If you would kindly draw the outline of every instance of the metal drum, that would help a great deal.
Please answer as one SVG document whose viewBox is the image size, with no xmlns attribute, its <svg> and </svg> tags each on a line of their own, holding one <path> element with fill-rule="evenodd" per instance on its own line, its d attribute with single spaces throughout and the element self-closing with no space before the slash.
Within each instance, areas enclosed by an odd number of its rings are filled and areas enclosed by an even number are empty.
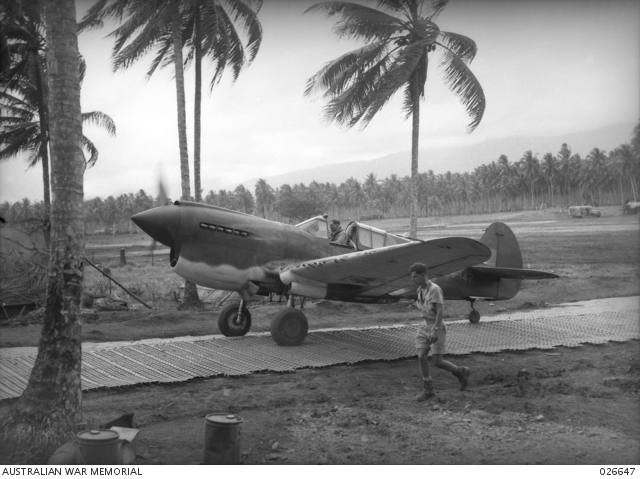
<svg viewBox="0 0 640 479">
<path fill-rule="evenodd" d="M 107 429 L 93 429 L 83 431 L 77 434 L 77 440 L 80 451 L 86 464 L 91 465 L 115 465 L 119 464 L 120 449 L 119 444 L 119 433 L 115 431 Z"/>
<path fill-rule="evenodd" d="M 240 459 L 240 451 L 241 427 L 242 419 L 232 414 L 214 413 L 206 416 L 206 422 L 204 452 L 203 464 L 212 464 L 225 465 L 238 464 Z"/>
</svg>

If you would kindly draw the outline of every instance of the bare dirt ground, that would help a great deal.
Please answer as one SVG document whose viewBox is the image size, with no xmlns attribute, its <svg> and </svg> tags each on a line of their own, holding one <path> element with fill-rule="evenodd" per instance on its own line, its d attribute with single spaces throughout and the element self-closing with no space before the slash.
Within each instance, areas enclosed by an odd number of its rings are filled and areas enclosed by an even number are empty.
<svg viewBox="0 0 640 479">
<path fill-rule="evenodd" d="M 415 359 L 300 370 L 288 373 L 254 374 L 239 378 L 219 377 L 172 384 L 152 384 L 84 392 L 83 411 L 88 424 L 99 425 L 128 412 L 135 413 L 134 422 L 140 430 L 137 464 L 198 464 L 202 459 L 206 415 L 216 411 L 233 412 L 242 417 L 242 464 L 640 464 L 640 345 L 639 341 L 547 350 L 454 356 L 449 359 L 473 369 L 469 389 L 459 392 L 456 378 L 441 370 L 432 369 L 438 398 L 423 404 L 412 401 L 422 385 Z M 603 209 L 603 218 L 575 220 L 553 211 L 430 219 L 439 228 L 421 228 L 420 237 L 463 236 L 478 238 L 493 220 L 502 220 L 512 227 L 520 243 L 526 267 L 557 272 L 561 279 L 529 282 L 512 301 L 475 304 L 485 317 L 507 310 L 545 308 L 555 304 L 599 298 L 640 295 L 640 228 L 637 216 L 622 216 L 618 208 Z M 86 311 L 82 338 L 88 342 L 215 334 L 217 302 L 209 302 L 202 312 L 176 311 L 176 304 L 167 299 L 152 304 L 159 309 L 116 312 Z M 414 323 L 418 315 L 409 303 L 374 306 L 308 300 L 305 306 L 311 329 Z M 0 347 L 36 346 L 40 327 L 34 319 L 0 322 Z M 266 331 L 279 303 L 260 302 L 252 305 L 253 331 Z M 451 321 L 469 312 L 467 302 L 447 302 L 446 315 Z M 403 220 L 371 224 L 391 230 L 404 228 Z M 0 415 L 4 414 L 13 400 L 0 401 Z"/>
</svg>

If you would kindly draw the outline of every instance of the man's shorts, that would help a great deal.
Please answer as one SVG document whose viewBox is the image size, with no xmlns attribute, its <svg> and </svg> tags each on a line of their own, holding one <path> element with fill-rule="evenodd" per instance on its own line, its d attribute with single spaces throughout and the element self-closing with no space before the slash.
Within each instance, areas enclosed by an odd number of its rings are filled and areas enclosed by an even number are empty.
<svg viewBox="0 0 640 479">
<path fill-rule="evenodd" d="M 435 343 L 431 344 L 431 338 L 432 326 L 428 326 L 423 323 L 418 328 L 415 339 L 416 349 L 430 349 L 430 354 L 445 354 L 446 333 L 446 329 L 444 326 L 438 330 L 437 339 Z"/>
</svg>

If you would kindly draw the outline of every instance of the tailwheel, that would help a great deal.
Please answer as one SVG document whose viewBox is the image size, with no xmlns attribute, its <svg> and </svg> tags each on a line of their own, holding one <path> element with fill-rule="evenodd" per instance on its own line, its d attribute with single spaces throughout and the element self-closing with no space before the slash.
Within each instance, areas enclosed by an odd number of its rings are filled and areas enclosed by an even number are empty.
<svg viewBox="0 0 640 479">
<path fill-rule="evenodd" d="M 283 346 L 293 346 L 300 345 L 304 340 L 308 332 L 308 323 L 305 315 L 299 310 L 292 307 L 286 307 L 277 312 L 271 322 L 270 330 L 272 337 L 277 344 Z"/>
<path fill-rule="evenodd" d="M 481 316 L 479 312 L 474 308 L 475 298 L 469 298 L 470 306 L 471 306 L 471 310 L 468 315 L 468 318 L 471 323 L 475 324 L 479 322 Z"/>
<path fill-rule="evenodd" d="M 244 306 L 243 302 L 232 302 L 221 310 L 218 317 L 218 328 L 221 334 L 228 337 L 236 337 L 246 335 L 251 326 L 251 314 L 248 309 Z"/>
</svg>

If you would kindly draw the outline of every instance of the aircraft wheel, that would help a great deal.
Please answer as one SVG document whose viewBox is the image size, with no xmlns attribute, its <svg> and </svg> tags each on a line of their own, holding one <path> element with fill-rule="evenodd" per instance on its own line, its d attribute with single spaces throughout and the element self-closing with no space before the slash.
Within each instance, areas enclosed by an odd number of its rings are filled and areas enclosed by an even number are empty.
<svg viewBox="0 0 640 479">
<path fill-rule="evenodd" d="M 272 337 L 277 344 L 283 346 L 293 346 L 300 345 L 304 340 L 308 332 L 308 323 L 305 315 L 299 310 L 294 308 L 286 307 L 277 312 L 271 322 L 270 330 Z"/>
<path fill-rule="evenodd" d="M 243 314 L 239 315 L 238 313 L 240 302 L 232 302 L 222 309 L 218 317 L 218 328 L 221 334 L 228 337 L 236 337 L 246 335 L 251 326 L 251 314 L 248 309 L 245 308 Z"/>
<path fill-rule="evenodd" d="M 481 317 L 479 312 L 477 310 L 473 309 L 472 309 L 469 314 L 468 317 L 469 321 L 474 324 L 479 322 Z"/>
</svg>

